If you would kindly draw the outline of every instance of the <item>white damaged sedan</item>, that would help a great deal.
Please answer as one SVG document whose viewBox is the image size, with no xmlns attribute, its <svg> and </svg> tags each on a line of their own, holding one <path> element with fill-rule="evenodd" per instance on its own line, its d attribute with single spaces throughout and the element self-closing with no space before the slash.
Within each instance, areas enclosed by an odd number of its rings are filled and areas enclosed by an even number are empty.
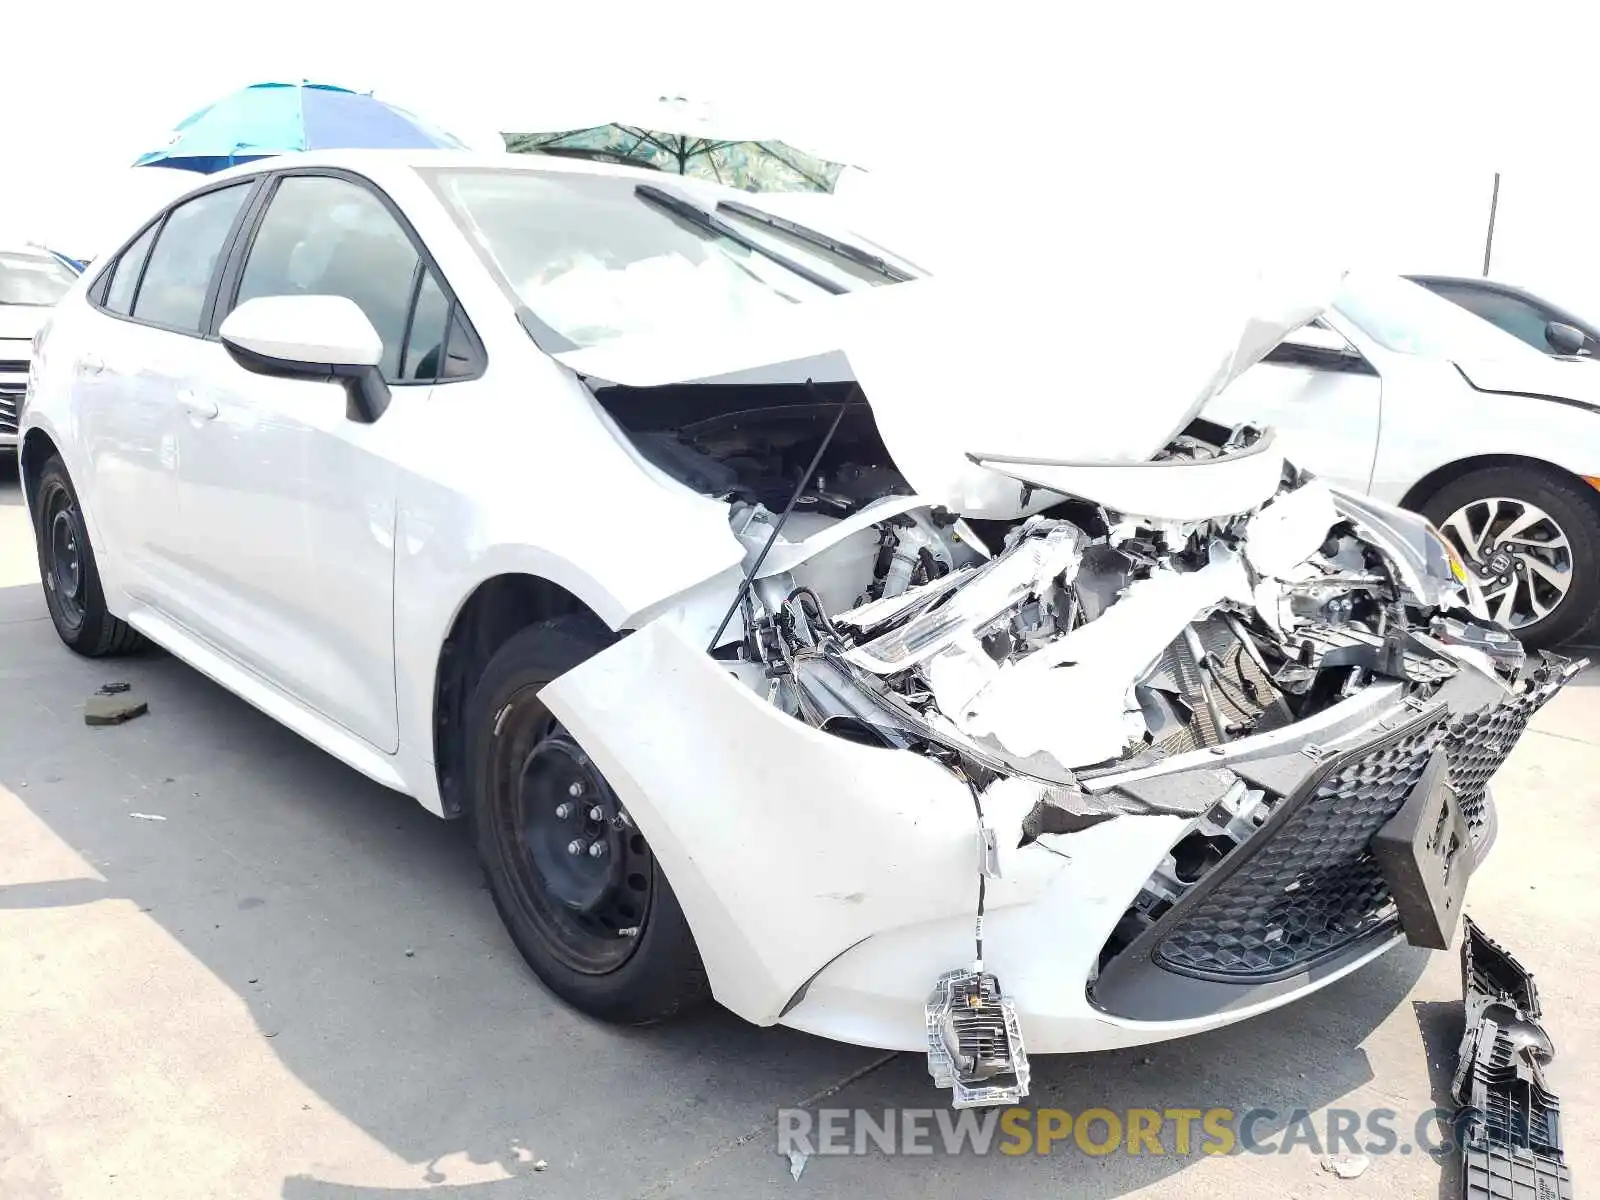
<svg viewBox="0 0 1600 1200">
<path fill-rule="evenodd" d="M 1443 948 L 1497 824 L 1487 785 L 1532 715 L 1576 666 L 1523 648 L 1487 618 L 1472 576 L 1424 519 L 1305 476 L 1283 458 L 1272 431 L 1199 419 L 1206 402 L 1320 308 L 1258 287 L 1195 280 L 1205 316 L 1155 347 L 1097 291 L 1051 340 L 1021 333 L 1038 306 L 928 281 L 887 251 L 763 216 L 747 196 L 652 173 L 558 160 L 353 152 L 262 161 L 221 175 L 154 217 L 86 275 L 37 339 L 20 454 L 50 614 L 66 645 L 94 656 L 156 642 L 368 776 L 472 825 L 494 897 L 515 944 L 547 987 L 590 1014 L 653 1022 L 709 996 L 750 1021 L 926 1055 L 958 1105 L 1007 1102 L 1028 1093 L 1028 1053 L 1083 1051 L 1166 1039 L 1240 1020 L 1326 985 L 1401 941 Z"/>
</svg>

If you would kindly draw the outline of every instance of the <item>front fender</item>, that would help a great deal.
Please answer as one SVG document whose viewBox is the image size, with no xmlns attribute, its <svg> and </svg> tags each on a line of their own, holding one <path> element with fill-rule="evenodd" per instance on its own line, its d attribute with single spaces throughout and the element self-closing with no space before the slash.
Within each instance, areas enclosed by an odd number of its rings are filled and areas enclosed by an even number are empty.
<svg viewBox="0 0 1600 1200">
<path fill-rule="evenodd" d="M 1550 464 L 1578 477 L 1600 477 L 1600 412 L 1546 398 L 1477 392 L 1451 367 L 1452 386 L 1427 386 L 1424 377 L 1406 378 L 1403 396 L 1386 384 L 1382 429 L 1374 465 L 1372 493 L 1397 504 L 1421 481 L 1442 468 L 1473 458 L 1513 456 Z"/>
<path fill-rule="evenodd" d="M 975 806 L 966 786 L 944 768 L 915 752 L 863 746 L 813 729 L 767 703 L 664 618 L 644 627 L 547 686 L 540 696 L 601 767 L 660 862 L 692 928 L 716 1000 L 752 1023 L 773 1024 L 806 981 L 838 955 L 880 932 L 951 918 L 948 965 L 970 962 L 980 859 Z M 1021 821 L 1038 796 L 1021 787 L 985 797 L 985 815 L 999 838 L 1001 877 L 988 881 L 988 908 L 996 912 L 1037 898 L 1066 862 L 1036 846 L 1019 849 Z"/>
</svg>

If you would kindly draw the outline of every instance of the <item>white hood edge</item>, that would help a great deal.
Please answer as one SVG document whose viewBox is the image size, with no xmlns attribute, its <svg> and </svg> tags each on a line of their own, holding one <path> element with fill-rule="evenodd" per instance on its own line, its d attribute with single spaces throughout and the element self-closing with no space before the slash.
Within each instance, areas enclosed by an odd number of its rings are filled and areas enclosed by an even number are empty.
<svg viewBox="0 0 1600 1200">
<path fill-rule="evenodd" d="M 0 304 L 0 341 L 30 341 L 52 314 L 53 308 L 41 306 Z"/>
<path fill-rule="evenodd" d="M 1339 282 L 1337 273 L 1307 281 L 1221 280 L 1211 275 L 1155 280 L 1138 275 L 1090 290 L 1043 291 L 1040 287 L 959 290 L 932 278 L 876 288 L 674 333 L 636 335 L 558 354 L 557 360 L 594 383 L 644 387 L 683 383 L 794 382 L 853 379 L 860 384 L 891 457 L 914 491 L 967 516 L 1007 519 L 1023 514 L 1025 490 L 1010 465 L 1002 472 L 972 462 L 973 453 L 1089 465 L 1146 463 L 1190 423 L 1209 399 L 1269 352 L 1288 333 L 1321 313 Z"/>
</svg>

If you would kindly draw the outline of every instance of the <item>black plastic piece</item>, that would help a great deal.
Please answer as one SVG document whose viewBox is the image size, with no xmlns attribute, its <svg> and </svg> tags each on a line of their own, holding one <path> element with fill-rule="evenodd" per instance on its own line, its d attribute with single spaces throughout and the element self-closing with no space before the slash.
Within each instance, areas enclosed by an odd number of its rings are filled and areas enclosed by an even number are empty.
<svg viewBox="0 0 1600 1200">
<path fill-rule="evenodd" d="M 223 338 L 224 348 L 232 359 L 246 371 L 264 376 L 334 382 L 342 386 L 346 394 L 346 417 L 352 421 L 369 424 L 376 421 L 388 407 L 391 394 L 379 368 L 371 365 L 333 365 L 298 361 L 263 354 Z"/>
<path fill-rule="evenodd" d="M 1573 1190 L 1563 1151 L 1558 1098 L 1545 1082 L 1544 1067 L 1555 1057 L 1552 1041 L 1539 1022 L 1541 1011 L 1533 976 L 1467 918 L 1461 953 L 1466 1024 L 1452 1091 L 1461 1108 L 1456 1123 L 1463 1159 L 1463 1196 L 1470 1200 L 1571 1200 Z"/>
<path fill-rule="evenodd" d="M 1369 847 L 1387 883 L 1408 940 L 1414 945 L 1435 950 L 1448 949 L 1458 919 L 1473 864 L 1471 836 L 1453 788 L 1447 784 L 1448 763 L 1442 750 L 1435 750 L 1425 773 L 1399 811 L 1374 836 Z"/>
</svg>

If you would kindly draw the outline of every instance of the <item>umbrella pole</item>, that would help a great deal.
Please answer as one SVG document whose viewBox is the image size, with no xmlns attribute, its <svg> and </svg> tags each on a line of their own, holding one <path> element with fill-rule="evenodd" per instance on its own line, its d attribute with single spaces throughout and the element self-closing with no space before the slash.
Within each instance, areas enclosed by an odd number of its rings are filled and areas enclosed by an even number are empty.
<svg viewBox="0 0 1600 1200">
<path fill-rule="evenodd" d="M 1483 259 L 1482 272 L 1484 278 L 1488 278 L 1490 270 L 1492 247 L 1496 219 L 1501 176 L 1499 172 L 1494 172 L 1493 183 Z"/>
</svg>

